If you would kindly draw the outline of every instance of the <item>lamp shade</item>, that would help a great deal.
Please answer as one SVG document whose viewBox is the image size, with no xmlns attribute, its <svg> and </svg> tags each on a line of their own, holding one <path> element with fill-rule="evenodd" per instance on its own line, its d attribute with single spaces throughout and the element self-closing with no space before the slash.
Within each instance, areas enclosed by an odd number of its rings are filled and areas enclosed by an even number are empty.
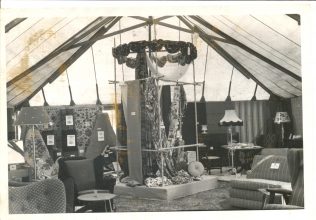
<svg viewBox="0 0 316 220">
<path fill-rule="evenodd" d="M 17 119 L 15 123 L 15 125 L 33 125 L 48 124 L 50 121 L 50 119 L 46 111 L 43 107 L 37 106 L 39 107 L 23 107 L 17 117 Z"/>
<path fill-rule="evenodd" d="M 219 125 L 222 126 L 241 126 L 243 125 L 243 121 L 238 117 L 235 110 L 225 110 L 225 113 L 224 117 L 220 120 Z"/>
<path fill-rule="evenodd" d="M 274 120 L 274 123 L 279 124 L 283 123 L 287 123 L 291 121 L 289 116 L 287 112 L 277 112 Z"/>
</svg>

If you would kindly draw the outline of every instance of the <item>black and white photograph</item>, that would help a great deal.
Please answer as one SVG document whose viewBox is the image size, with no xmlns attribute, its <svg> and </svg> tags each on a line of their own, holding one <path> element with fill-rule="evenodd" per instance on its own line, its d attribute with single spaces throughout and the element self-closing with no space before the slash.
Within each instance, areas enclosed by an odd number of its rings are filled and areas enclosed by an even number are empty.
<svg viewBox="0 0 316 220">
<path fill-rule="evenodd" d="M 51 9 L 32 6 L 11 8 L 1 10 L 1 53 L 5 59 L 1 59 L 1 138 L 6 160 L 1 165 L 4 177 L 1 203 L 6 204 L 1 209 L 9 219 L 24 216 L 15 214 L 66 214 L 95 215 L 101 218 L 116 217 L 123 213 L 144 213 L 149 218 L 151 213 L 187 213 L 206 216 L 220 213 L 233 215 L 245 213 L 261 215 L 275 211 L 276 216 L 293 213 L 305 219 L 312 216 L 306 212 L 314 205 L 307 186 L 313 186 L 308 180 L 315 180 L 314 168 L 306 168 L 309 158 L 315 153 L 309 135 L 314 129 L 308 125 L 313 124 L 315 108 L 310 79 L 314 71 L 305 66 L 310 60 L 304 51 L 312 47 L 310 18 L 312 13 L 311 4 L 297 3 L 271 6 L 271 11 L 254 7 L 252 12 L 245 3 L 245 10 L 229 5 L 198 3 L 190 7 L 188 2 L 174 2 L 170 5 L 163 1 L 154 4 L 140 3 L 130 6 L 90 5 L 85 9 L 67 4 L 59 10 L 56 5 Z"/>
</svg>

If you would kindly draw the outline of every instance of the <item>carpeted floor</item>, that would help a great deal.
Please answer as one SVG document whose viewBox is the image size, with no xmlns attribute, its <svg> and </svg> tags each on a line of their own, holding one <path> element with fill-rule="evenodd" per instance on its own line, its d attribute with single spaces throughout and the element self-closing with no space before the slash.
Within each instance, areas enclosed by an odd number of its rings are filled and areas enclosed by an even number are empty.
<svg viewBox="0 0 316 220">
<path fill-rule="evenodd" d="M 154 200 L 124 196 L 118 196 L 115 200 L 116 212 L 135 212 L 174 211 L 193 211 L 202 210 L 206 211 L 217 210 L 231 210 L 235 208 L 231 207 L 227 201 L 229 194 L 228 190 L 229 188 L 229 183 L 220 181 L 219 188 L 203 192 L 193 195 L 169 201 L 163 200 Z"/>
</svg>

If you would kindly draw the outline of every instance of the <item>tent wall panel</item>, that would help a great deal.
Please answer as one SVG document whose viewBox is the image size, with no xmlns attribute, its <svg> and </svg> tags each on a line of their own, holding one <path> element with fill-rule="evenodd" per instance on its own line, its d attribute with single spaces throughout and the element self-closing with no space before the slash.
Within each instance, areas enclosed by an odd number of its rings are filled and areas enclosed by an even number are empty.
<svg viewBox="0 0 316 220">
<path fill-rule="evenodd" d="M 239 131 L 240 135 L 240 142 L 247 143 L 256 143 L 257 138 L 261 135 L 263 135 L 266 131 L 268 114 L 270 110 L 269 109 L 268 101 L 240 101 L 238 102 L 233 102 L 235 103 L 235 107 L 237 114 L 244 122 L 243 127 L 242 125 L 239 129 L 237 126 L 236 130 Z"/>
<path fill-rule="evenodd" d="M 294 134 L 298 135 L 302 135 L 303 133 L 303 123 L 302 106 L 302 97 L 297 97 L 299 98 L 292 98 L 291 100 L 292 116 L 293 126 L 293 130 Z"/>
</svg>

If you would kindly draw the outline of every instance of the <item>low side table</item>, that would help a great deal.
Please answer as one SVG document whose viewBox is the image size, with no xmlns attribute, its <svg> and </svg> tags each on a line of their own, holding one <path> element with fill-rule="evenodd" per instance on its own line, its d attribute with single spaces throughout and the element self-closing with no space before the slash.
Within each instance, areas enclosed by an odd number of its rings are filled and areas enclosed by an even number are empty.
<svg viewBox="0 0 316 220">
<path fill-rule="evenodd" d="M 78 200 L 89 203 L 91 203 L 92 206 L 97 203 L 103 201 L 104 203 L 104 211 L 107 211 L 106 205 L 108 202 L 109 206 L 109 211 L 112 212 L 113 210 L 112 204 L 111 203 L 111 199 L 115 198 L 117 196 L 114 194 L 101 192 L 93 191 L 95 192 L 85 194 L 78 196 Z"/>
</svg>

